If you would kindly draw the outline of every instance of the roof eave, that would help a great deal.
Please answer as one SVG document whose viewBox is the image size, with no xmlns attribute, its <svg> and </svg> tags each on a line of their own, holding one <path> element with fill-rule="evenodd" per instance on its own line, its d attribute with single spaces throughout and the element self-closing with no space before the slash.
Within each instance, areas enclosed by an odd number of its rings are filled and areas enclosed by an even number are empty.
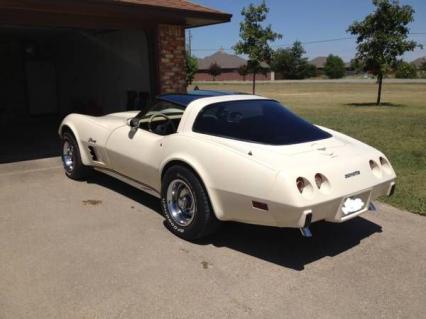
<svg viewBox="0 0 426 319">
<path fill-rule="evenodd" d="M 232 15 L 230 14 L 228 15 L 223 15 L 221 18 L 213 20 L 207 20 L 207 18 L 204 22 L 196 23 L 186 23 L 185 27 L 186 29 L 190 28 L 194 28 L 208 26 L 215 25 L 223 23 L 226 23 L 231 21 Z"/>
<path fill-rule="evenodd" d="M 176 8 L 165 7 L 155 6 L 145 4 L 141 4 L 126 2 L 114 2 L 113 5 L 114 6 L 124 7 L 136 9 L 149 9 L 168 14 L 176 14 L 184 18 L 185 22 L 185 28 L 192 28 L 212 25 L 230 22 L 233 15 L 224 12 L 216 11 L 200 11 L 184 9 Z M 199 19 L 201 21 L 193 23 L 187 21 L 191 19 L 191 18 L 195 19 Z M 94 2 L 102 3 L 102 0 L 90 0 Z"/>
</svg>

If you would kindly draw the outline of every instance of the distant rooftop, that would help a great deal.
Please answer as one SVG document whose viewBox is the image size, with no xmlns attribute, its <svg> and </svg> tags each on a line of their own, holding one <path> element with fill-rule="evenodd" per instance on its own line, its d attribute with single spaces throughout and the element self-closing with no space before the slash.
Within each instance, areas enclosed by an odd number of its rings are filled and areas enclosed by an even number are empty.
<svg viewBox="0 0 426 319">
<path fill-rule="evenodd" d="M 215 63 L 219 65 L 222 69 L 235 69 L 241 67 L 239 66 L 244 65 L 248 62 L 246 60 L 238 56 L 226 53 L 222 49 L 211 55 L 206 57 L 198 60 L 198 66 L 199 70 L 208 70 L 211 64 Z"/>
<path fill-rule="evenodd" d="M 214 63 L 218 64 L 222 69 L 237 69 L 241 66 L 247 64 L 247 60 L 243 58 L 236 55 L 226 53 L 222 48 L 220 50 L 213 54 L 204 58 L 198 60 L 198 69 L 203 71 L 208 70 L 210 66 Z M 266 68 L 270 67 L 265 63 L 261 63 L 262 67 Z"/>
<path fill-rule="evenodd" d="M 309 63 L 313 65 L 318 68 L 324 68 L 327 58 L 326 56 L 319 56 L 309 61 Z"/>
<path fill-rule="evenodd" d="M 315 58 L 314 58 L 308 62 L 313 65 L 317 68 L 324 68 L 325 64 L 326 64 L 327 56 L 319 56 Z M 345 63 L 345 67 L 348 68 L 350 67 L 350 62 L 343 62 Z"/>
<path fill-rule="evenodd" d="M 420 57 L 412 61 L 411 63 L 415 65 L 416 67 L 417 68 L 421 68 L 419 67 L 423 64 L 422 63 L 426 62 L 426 56 L 422 57 Z"/>
</svg>

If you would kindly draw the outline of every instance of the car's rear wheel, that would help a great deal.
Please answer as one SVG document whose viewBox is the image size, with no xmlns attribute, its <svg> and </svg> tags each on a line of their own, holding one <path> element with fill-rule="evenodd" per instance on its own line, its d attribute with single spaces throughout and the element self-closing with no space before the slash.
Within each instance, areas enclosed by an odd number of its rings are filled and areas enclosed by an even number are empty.
<svg viewBox="0 0 426 319">
<path fill-rule="evenodd" d="M 88 175 L 89 169 L 82 164 L 79 147 L 77 142 L 73 134 L 69 132 L 65 132 L 62 137 L 62 159 L 64 167 L 65 173 L 69 178 L 76 180 L 80 180 L 84 178 Z"/>
<path fill-rule="evenodd" d="M 217 230 L 220 224 L 214 213 L 209 200 L 208 195 L 202 183 L 196 174 L 189 169 L 183 166 L 173 166 L 167 170 L 163 178 L 162 187 L 162 207 L 168 228 L 176 235 L 187 240 L 193 240 L 208 236 Z"/>
</svg>

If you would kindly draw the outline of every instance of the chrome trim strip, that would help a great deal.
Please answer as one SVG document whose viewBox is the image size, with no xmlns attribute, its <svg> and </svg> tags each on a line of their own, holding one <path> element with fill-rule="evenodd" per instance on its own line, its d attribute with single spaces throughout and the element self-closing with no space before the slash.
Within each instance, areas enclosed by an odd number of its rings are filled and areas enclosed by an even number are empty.
<svg viewBox="0 0 426 319">
<path fill-rule="evenodd" d="M 124 175 L 117 172 L 111 169 L 98 167 L 94 167 L 95 170 L 110 176 L 119 180 L 127 184 L 143 191 L 158 198 L 162 198 L 160 192 L 150 186 Z"/>
</svg>

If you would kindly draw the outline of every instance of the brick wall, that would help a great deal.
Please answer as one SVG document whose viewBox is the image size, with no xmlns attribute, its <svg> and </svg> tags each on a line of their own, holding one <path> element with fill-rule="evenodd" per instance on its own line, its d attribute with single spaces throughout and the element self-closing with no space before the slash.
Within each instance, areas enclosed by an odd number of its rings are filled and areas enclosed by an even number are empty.
<svg viewBox="0 0 426 319">
<path fill-rule="evenodd" d="M 159 87 L 160 93 L 177 92 L 182 93 L 186 92 L 185 57 L 185 32 L 183 26 L 175 25 L 159 25 L 158 30 L 158 48 L 159 64 L 158 68 L 159 74 Z"/>
</svg>

